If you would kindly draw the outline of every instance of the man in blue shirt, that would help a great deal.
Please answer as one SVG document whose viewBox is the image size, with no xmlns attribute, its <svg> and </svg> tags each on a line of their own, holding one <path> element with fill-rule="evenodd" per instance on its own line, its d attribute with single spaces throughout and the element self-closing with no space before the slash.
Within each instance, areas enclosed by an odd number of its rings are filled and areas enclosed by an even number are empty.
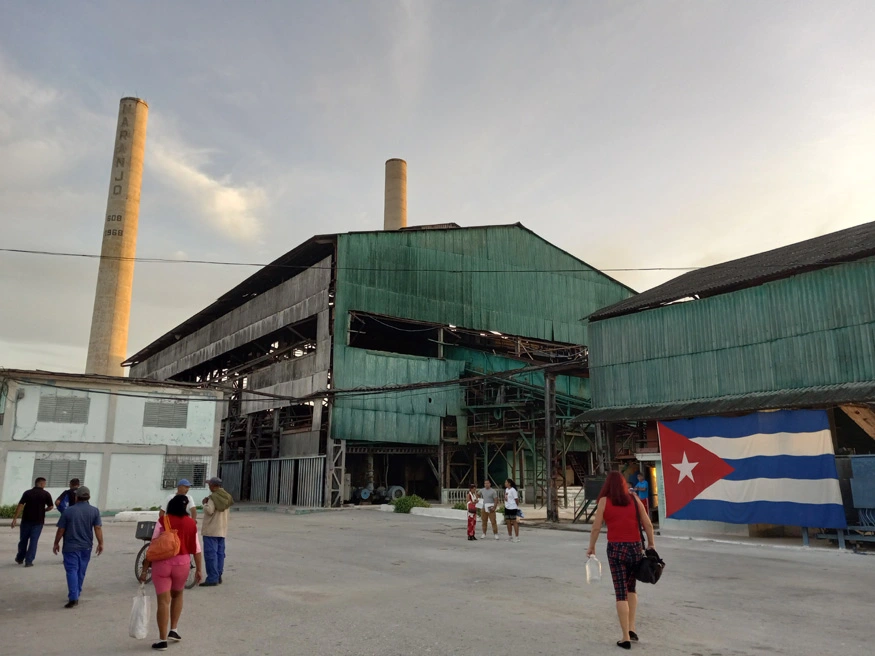
<svg viewBox="0 0 875 656">
<path fill-rule="evenodd" d="M 643 472 L 638 472 L 637 477 L 638 481 L 634 488 L 645 509 L 649 513 L 649 483 L 645 480 L 645 476 Z"/>
<path fill-rule="evenodd" d="M 63 537 L 63 557 L 68 587 L 68 602 L 64 608 L 72 608 L 77 607 L 93 546 L 93 536 L 97 537 L 98 545 L 96 551 L 98 557 L 103 551 L 103 538 L 101 517 L 98 509 L 90 505 L 90 489 L 81 485 L 76 491 L 76 503 L 68 507 L 59 521 L 53 551 L 57 555 L 61 549 L 61 541 Z"/>
</svg>

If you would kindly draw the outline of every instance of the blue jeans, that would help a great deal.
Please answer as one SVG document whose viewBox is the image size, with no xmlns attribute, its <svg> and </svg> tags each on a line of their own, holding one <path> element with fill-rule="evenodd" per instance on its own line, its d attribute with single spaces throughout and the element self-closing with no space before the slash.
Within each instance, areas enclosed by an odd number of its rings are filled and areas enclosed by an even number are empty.
<svg viewBox="0 0 875 656">
<path fill-rule="evenodd" d="M 36 555 L 38 542 L 43 528 L 43 524 L 28 522 L 22 522 L 20 525 L 20 540 L 18 546 L 18 551 L 15 560 L 19 563 L 23 562 L 32 563 Z"/>
<path fill-rule="evenodd" d="M 203 552 L 207 574 L 205 582 L 212 583 L 218 583 L 219 579 L 223 575 L 225 556 L 225 538 L 219 537 L 203 536 Z"/>
<path fill-rule="evenodd" d="M 63 552 L 63 558 L 67 581 L 68 589 L 68 599 L 71 601 L 77 601 L 80 596 L 87 569 L 91 556 L 91 549 L 77 551 Z"/>
</svg>

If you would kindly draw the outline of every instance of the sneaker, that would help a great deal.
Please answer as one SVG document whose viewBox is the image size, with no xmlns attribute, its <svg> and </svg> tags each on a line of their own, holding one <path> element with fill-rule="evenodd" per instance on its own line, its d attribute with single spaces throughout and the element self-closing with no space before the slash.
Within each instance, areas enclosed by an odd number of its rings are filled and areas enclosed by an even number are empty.
<svg viewBox="0 0 875 656">
<path fill-rule="evenodd" d="M 222 576 L 219 576 L 218 583 L 221 585 L 223 582 Z"/>
<path fill-rule="evenodd" d="M 180 636 L 176 630 L 170 630 L 168 634 L 168 638 L 171 640 L 176 641 L 181 641 L 182 637 Z"/>
<path fill-rule="evenodd" d="M 32 562 L 26 562 L 24 566 L 27 567 L 32 567 L 34 566 Z"/>
<path fill-rule="evenodd" d="M 508 539 L 507 537 L 508 542 L 513 542 L 513 538 L 509 536 Z"/>
<path fill-rule="evenodd" d="M 64 607 L 65 608 L 69 609 L 77 607 L 78 605 L 78 600 L 71 600 L 66 603 Z"/>
<path fill-rule="evenodd" d="M 152 648 L 153 650 L 164 651 L 168 649 L 168 643 L 165 639 L 165 641 L 160 641 L 152 644 Z"/>
<path fill-rule="evenodd" d="M 520 538 L 518 537 L 517 536 L 514 540 L 515 543 L 519 543 L 520 542 Z"/>
<path fill-rule="evenodd" d="M 495 535 L 494 533 L 494 538 L 497 542 L 499 539 L 499 537 L 497 533 Z"/>
<path fill-rule="evenodd" d="M 486 539 L 486 535 L 487 534 L 483 533 L 482 532 L 481 539 Z"/>
<path fill-rule="evenodd" d="M 218 583 L 216 582 L 208 582 L 204 582 L 199 584 L 199 587 L 214 587 L 218 585 Z"/>
</svg>

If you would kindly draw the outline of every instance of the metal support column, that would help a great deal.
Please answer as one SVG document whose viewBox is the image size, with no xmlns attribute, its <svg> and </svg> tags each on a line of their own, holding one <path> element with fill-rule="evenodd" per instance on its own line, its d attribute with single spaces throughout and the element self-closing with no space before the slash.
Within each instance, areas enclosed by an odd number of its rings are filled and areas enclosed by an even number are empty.
<svg viewBox="0 0 875 656">
<path fill-rule="evenodd" d="M 246 418 L 246 436 L 244 446 L 244 454 L 242 474 L 241 495 L 241 499 L 249 500 L 250 496 L 251 472 L 251 449 L 253 422 L 253 415 L 249 414 Z"/>
<path fill-rule="evenodd" d="M 545 376 L 545 454 L 547 471 L 546 482 L 547 492 L 546 497 L 547 521 L 558 522 L 558 511 L 554 491 L 555 486 L 554 469 L 554 451 L 553 453 L 556 410 L 555 386 L 556 382 L 555 375 L 548 372 Z"/>
</svg>

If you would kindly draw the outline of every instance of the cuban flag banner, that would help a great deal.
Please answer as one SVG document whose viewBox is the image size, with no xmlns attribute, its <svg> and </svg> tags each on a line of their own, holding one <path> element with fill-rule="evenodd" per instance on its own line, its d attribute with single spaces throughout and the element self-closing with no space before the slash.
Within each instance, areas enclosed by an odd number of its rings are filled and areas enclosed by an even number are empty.
<svg viewBox="0 0 875 656">
<path fill-rule="evenodd" d="M 819 410 L 758 412 L 740 417 L 706 417 L 657 423 L 663 467 L 664 493 L 667 517 L 684 520 L 705 520 L 742 524 L 760 523 L 823 528 L 847 528 L 838 479 L 830 428 L 826 412 Z"/>
</svg>

